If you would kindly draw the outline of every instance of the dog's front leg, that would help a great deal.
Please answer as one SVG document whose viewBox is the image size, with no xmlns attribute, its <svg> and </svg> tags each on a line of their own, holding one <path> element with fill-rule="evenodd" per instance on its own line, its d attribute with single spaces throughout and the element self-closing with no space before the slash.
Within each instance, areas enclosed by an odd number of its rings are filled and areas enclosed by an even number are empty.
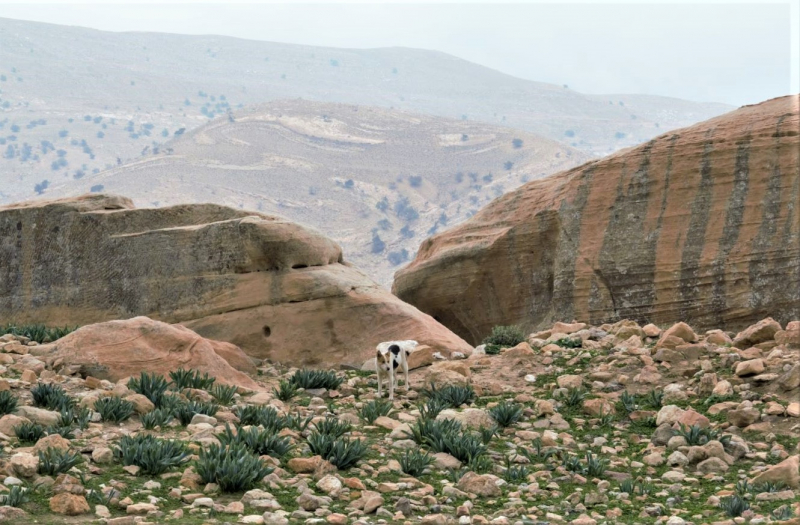
<svg viewBox="0 0 800 525">
<path fill-rule="evenodd" d="M 389 394 L 389 400 L 393 400 L 394 398 L 394 388 L 395 372 L 392 366 L 390 366 L 388 372 Z"/>
<path fill-rule="evenodd" d="M 382 397 L 382 383 L 381 370 L 381 366 L 379 363 L 376 368 L 377 378 L 377 397 L 380 398 Z"/>
</svg>

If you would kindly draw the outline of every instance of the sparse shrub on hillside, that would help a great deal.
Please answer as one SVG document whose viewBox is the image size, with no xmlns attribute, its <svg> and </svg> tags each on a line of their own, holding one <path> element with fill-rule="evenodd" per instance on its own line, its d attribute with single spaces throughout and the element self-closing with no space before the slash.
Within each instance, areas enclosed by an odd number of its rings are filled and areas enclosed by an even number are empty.
<svg viewBox="0 0 800 525">
<path fill-rule="evenodd" d="M 435 461 L 434 458 L 427 453 L 418 449 L 406 450 L 394 457 L 400 465 L 403 472 L 413 477 L 417 477 L 423 473 L 425 469 L 431 465 Z"/>
<path fill-rule="evenodd" d="M 523 408 L 521 405 L 503 400 L 502 402 L 489 410 L 489 413 L 499 426 L 503 428 L 509 427 L 517 422 L 521 419 L 523 412 Z"/>
<path fill-rule="evenodd" d="M 48 446 L 48 448 L 38 453 L 39 459 L 38 470 L 39 474 L 54 476 L 66 472 L 76 465 L 82 462 L 82 458 L 80 453 L 67 450 L 62 450 Z"/>
<path fill-rule="evenodd" d="M 209 393 L 220 403 L 224 405 L 229 405 L 233 402 L 238 389 L 233 385 L 227 386 L 229 385 L 216 384 L 209 389 Z"/>
<path fill-rule="evenodd" d="M 286 421 L 277 412 L 273 407 L 267 406 L 246 405 L 238 407 L 234 410 L 234 414 L 238 417 L 242 426 L 252 425 L 255 426 L 261 426 L 267 429 L 271 429 L 276 433 L 286 426 Z"/>
<path fill-rule="evenodd" d="M 468 405 L 473 403 L 476 399 L 476 395 L 473 388 L 468 385 L 449 385 L 439 388 L 435 384 L 431 384 L 429 388 L 420 389 L 421 394 L 430 400 L 435 401 L 449 408 L 457 408 L 464 404 Z"/>
<path fill-rule="evenodd" d="M 76 330 L 78 327 L 48 327 L 42 324 L 26 325 L 18 325 L 9 324 L 5 325 L 0 325 L 0 335 L 11 334 L 17 336 L 26 337 L 31 340 L 41 344 L 55 341 L 63 337 Z"/>
<path fill-rule="evenodd" d="M 164 427 L 172 421 L 173 417 L 171 411 L 159 408 L 141 416 L 141 421 L 144 428 L 151 431 L 157 427 Z"/>
<path fill-rule="evenodd" d="M 320 389 L 335 390 L 341 385 L 344 379 L 340 377 L 333 371 L 301 369 L 295 372 L 289 380 L 300 388 L 307 389 Z"/>
<path fill-rule="evenodd" d="M 510 161 L 506 161 L 504 164 L 504 169 L 507 171 L 511 170 L 514 164 L 514 163 Z"/>
<path fill-rule="evenodd" d="M 242 492 L 254 488 L 259 481 L 274 471 L 274 469 L 266 466 L 260 458 L 254 454 L 242 444 L 237 444 L 226 447 L 214 444 L 201 449 L 196 467 L 196 471 L 203 483 L 216 483 L 222 492 L 227 493 Z"/>
<path fill-rule="evenodd" d="M 750 505 L 748 501 L 738 495 L 734 494 L 720 499 L 719 506 L 729 517 L 740 517 L 744 512 L 750 508 Z"/>
<path fill-rule="evenodd" d="M 407 197 L 403 196 L 395 203 L 394 207 L 394 211 L 397 216 L 402 219 L 408 222 L 413 221 L 419 218 L 419 214 L 415 208 L 411 205 Z"/>
<path fill-rule="evenodd" d="M 190 369 L 188 370 L 181 368 L 171 372 L 169 374 L 173 384 L 177 389 L 191 388 L 204 390 L 209 388 L 215 383 L 215 378 L 211 377 L 206 372 L 201 376 L 199 371 Z"/>
<path fill-rule="evenodd" d="M 371 400 L 365 403 L 359 412 L 359 417 L 368 424 L 373 424 L 379 416 L 387 416 L 393 408 L 392 402 L 382 399 L 378 399 L 374 400 Z"/>
<path fill-rule="evenodd" d="M 420 176 L 408 176 L 408 181 L 411 187 L 421 187 L 422 183 L 422 177 Z"/>
<path fill-rule="evenodd" d="M 16 410 L 18 402 L 17 398 L 9 391 L 8 390 L 0 392 L 0 416 L 13 413 Z"/>
<path fill-rule="evenodd" d="M 376 203 L 376 208 L 380 211 L 385 212 L 390 207 L 387 197 L 384 196 L 381 200 Z"/>
<path fill-rule="evenodd" d="M 24 443 L 35 443 L 40 439 L 45 436 L 45 430 L 43 426 L 37 423 L 31 422 L 24 422 L 14 427 L 14 431 L 17 438 Z"/>
<path fill-rule="evenodd" d="M 148 398 L 156 407 L 160 407 L 165 393 L 168 387 L 168 383 L 162 375 L 153 373 L 142 372 L 138 378 L 134 377 L 130 378 L 127 385 L 129 389 Z"/>
<path fill-rule="evenodd" d="M 371 247 L 371 253 L 376 254 L 382 253 L 386 249 L 386 244 L 380 237 L 377 232 L 373 232 Z"/>
<path fill-rule="evenodd" d="M 139 434 L 135 436 L 123 436 L 115 450 L 115 454 L 124 465 L 134 465 L 140 467 L 143 473 L 152 476 L 159 476 L 174 467 L 179 466 L 189 461 L 191 455 L 183 442 L 176 440 L 168 440 L 145 434 Z"/>
<path fill-rule="evenodd" d="M 75 401 L 67 395 L 61 386 L 48 383 L 39 383 L 31 389 L 32 398 L 35 406 L 55 411 L 59 411 L 63 409 L 69 409 L 74 405 Z"/>
<path fill-rule="evenodd" d="M 115 396 L 99 398 L 95 403 L 95 410 L 100 414 L 103 421 L 108 421 L 118 423 L 127 420 L 133 415 L 135 411 L 133 403 Z"/>
<path fill-rule="evenodd" d="M 483 343 L 489 345 L 496 345 L 502 347 L 513 347 L 524 341 L 525 341 L 525 336 L 521 328 L 517 326 L 495 326 L 492 330 L 491 334 L 484 339 Z"/>
<path fill-rule="evenodd" d="M 408 251 L 404 247 L 401 251 L 391 252 L 387 255 L 387 259 L 394 267 L 408 260 L 409 259 L 409 255 Z"/>
<path fill-rule="evenodd" d="M 235 431 L 226 423 L 225 430 L 220 434 L 216 435 L 222 445 L 232 445 L 241 444 L 245 446 L 252 452 L 260 456 L 267 455 L 280 459 L 288 454 L 293 448 L 290 438 L 280 436 L 272 429 L 262 429 L 255 427 L 244 428 L 240 427 Z"/>
<path fill-rule="evenodd" d="M 516 138 L 515 138 L 512 140 L 512 144 L 515 149 L 519 149 L 520 148 L 523 146 L 523 142 L 522 139 Z"/>
<path fill-rule="evenodd" d="M 6 494 L 0 495 L 0 505 L 19 508 L 28 501 L 27 493 L 27 489 L 20 485 L 13 485 Z"/>
<path fill-rule="evenodd" d="M 352 425 L 346 421 L 342 421 L 334 417 L 328 417 L 314 424 L 314 428 L 315 432 L 329 436 L 337 439 L 343 436 L 352 430 Z"/>
</svg>

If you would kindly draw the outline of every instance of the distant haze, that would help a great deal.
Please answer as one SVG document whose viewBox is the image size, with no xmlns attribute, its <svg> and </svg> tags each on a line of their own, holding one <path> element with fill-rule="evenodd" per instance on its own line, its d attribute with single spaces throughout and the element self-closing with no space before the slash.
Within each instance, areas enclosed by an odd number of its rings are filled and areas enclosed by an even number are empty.
<svg viewBox="0 0 800 525">
<path fill-rule="evenodd" d="M 0 16 L 115 31 L 149 31 L 185 34 L 212 34 L 279 42 L 352 48 L 403 46 L 442 51 L 526 79 L 560 84 L 585 93 L 624 93 L 653 94 L 738 105 L 754 103 L 798 90 L 791 65 L 799 60 L 790 50 L 798 44 L 792 21 L 799 13 L 786 2 L 767 4 L 721 3 L 694 5 L 689 3 L 589 4 L 311 4 L 77 5 L 0 5 Z"/>
</svg>

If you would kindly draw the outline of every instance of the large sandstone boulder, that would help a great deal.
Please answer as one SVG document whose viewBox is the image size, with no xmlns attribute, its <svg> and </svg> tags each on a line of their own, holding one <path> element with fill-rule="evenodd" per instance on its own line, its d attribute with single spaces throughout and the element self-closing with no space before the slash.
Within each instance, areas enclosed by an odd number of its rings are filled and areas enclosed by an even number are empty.
<svg viewBox="0 0 800 525">
<path fill-rule="evenodd" d="M 468 354 L 472 347 L 429 316 L 400 300 L 345 262 L 340 246 L 316 232 L 280 218 L 216 205 L 185 205 L 154 209 L 135 209 L 130 199 L 93 193 L 82 197 L 52 201 L 35 201 L 0 207 L 0 318 L 56 325 L 80 325 L 141 316 L 184 325 L 207 338 L 234 344 L 251 356 L 297 365 L 334 366 L 343 363 L 360 366 L 380 341 L 414 339 L 448 356 L 453 350 Z"/>
<path fill-rule="evenodd" d="M 781 325 L 800 318 L 800 224 L 795 203 L 800 202 L 798 179 L 800 96 L 789 96 L 746 107 L 702 123 L 658 137 L 642 145 L 528 184 L 495 200 L 468 221 L 423 242 L 414 262 L 397 273 L 393 290 L 402 299 L 432 315 L 470 342 L 479 342 L 496 325 L 518 324 L 531 332 L 551 325 L 556 320 L 575 319 L 597 325 L 625 318 L 662 325 L 689 319 L 695 331 L 716 328 L 739 330 L 770 315 Z"/>
<path fill-rule="evenodd" d="M 163 375 L 180 368 L 197 370 L 215 377 L 219 383 L 257 389 L 258 385 L 245 373 L 255 373 L 255 367 L 241 350 L 226 344 L 221 352 L 216 351 L 220 346 L 218 342 L 205 339 L 184 326 L 172 325 L 144 317 L 138 317 L 127 320 L 113 321 L 85 326 L 51 344 L 34 347 L 33 351 L 46 357 L 56 370 L 64 370 L 114 382 L 130 376 L 137 376 L 142 372 L 158 373 Z M 145 400 L 130 399 L 137 407 L 137 412 L 143 413 L 149 411 L 139 405 Z"/>
</svg>

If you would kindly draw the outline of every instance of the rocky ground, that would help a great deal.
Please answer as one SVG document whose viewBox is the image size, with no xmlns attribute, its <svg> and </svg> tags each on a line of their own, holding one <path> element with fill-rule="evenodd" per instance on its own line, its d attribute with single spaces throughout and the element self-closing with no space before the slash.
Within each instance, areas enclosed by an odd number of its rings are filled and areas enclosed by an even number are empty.
<svg viewBox="0 0 800 525">
<path fill-rule="evenodd" d="M 263 362 L 254 378 L 263 390 L 217 388 L 202 376 L 177 375 L 169 387 L 149 376 L 115 382 L 56 374 L 60 364 L 35 356 L 36 343 L 12 334 L 0 337 L 0 438 L 4 449 L 0 463 L 0 523 L 424 523 L 579 523 L 800 523 L 800 444 L 800 321 L 785 327 L 766 319 L 737 335 L 716 330 L 697 335 L 686 323 L 662 328 L 625 321 L 599 327 L 560 323 L 511 347 L 481 346 L 467 359 L 434 362 L 411 372 L 411 391 L 399 390 L 393 404 L 375 401 L 375 375 L 362 371 L 311 374 Z M 226 454 L 219 441 L 239 454 L 227 463 L 213 460 Z"/>
</svg>

